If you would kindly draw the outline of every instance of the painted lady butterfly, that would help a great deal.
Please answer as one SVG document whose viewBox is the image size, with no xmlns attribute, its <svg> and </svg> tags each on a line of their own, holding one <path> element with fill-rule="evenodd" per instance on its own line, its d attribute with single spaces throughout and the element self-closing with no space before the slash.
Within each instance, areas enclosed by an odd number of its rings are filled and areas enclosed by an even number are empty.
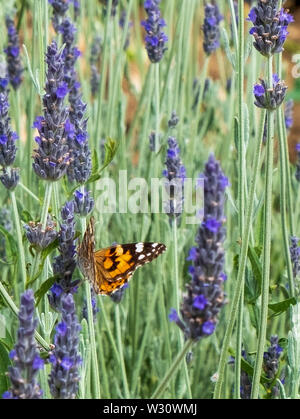
<svg viewBox="0 0 300 419">
<path fill-rule="evenodd" d="M 96 251 L 96 253 L 94 247 L 95 243 L 94 228 L 94 218 L 92 217 L 85 233 L 83 240 L 79 246 L 78 251 L 78 262 L 80 270 L 93 286 L 95 292 L 98 294 L 110 295 L 125 285 L 138 267 L 150 262 L 166 250 L 166 245 L 158 243 L 133 243 L 120 245 L 120 244 Z"/>
</svg>

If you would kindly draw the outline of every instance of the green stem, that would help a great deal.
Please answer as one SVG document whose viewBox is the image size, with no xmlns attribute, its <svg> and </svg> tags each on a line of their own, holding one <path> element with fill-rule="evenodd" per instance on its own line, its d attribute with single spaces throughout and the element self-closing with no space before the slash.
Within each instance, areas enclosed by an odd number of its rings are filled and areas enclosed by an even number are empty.
<svg viewBox="0 0 300 419">
<path fill-rule="evenodd" d="M 287 270 L 289 285 L 290 292 L 291 296 L 295 295 L 294 283 L 293 272 L 290 254 L 289 243 L 289 237 L 288 232 L 289 230 L 287 220 L 287 208 L 286 191 L 287 181 L 286 176 L 289 163 L 286 159 L 285 148 L 285 137 L 283 127 L 282 108 L 279 108 L 277 112 L 277 116 L 279 128 L 279 145 L 280 151 L 279 155 L 280 159 L 280 206 L 281 220 L 283 240 L 285 256 L 287 266 Z"/>
<path fill-rule="evenodd" d="M 18 247 L 19 251 L 19 257 L 21 273 L 23 281 L 24 287 L 26 286 L 27 275 L 26 270 L 25 256 L 22 238 L 22 234 L 21 230 L 20 219 L 16 200 L 15 193 L 13 190 L 11 193 L 11 197 L 13 209 L 14 218 L 16 231 Z"/>
<path fill-rule="evenodd" d="M 125 394 L 125 398 L 128 399 L 130 398 L 130 394 L 128 384 L 127 375 L 125 366 L 123 348 L 121 332 L 120 321 L 120 308 L 118 304 L 116 304 L 115 313 L 116 330 L 118 347 L 120 359 L 121 374 L 122 374 L 124 389 Z"/>
<path fill-rule="evenodd" d="M 245 221 L 245 198 L 246 176 L 246 168 L 245 133 L 244 100 L 244 1 L 239 0 L 238 9 L 239 18 L 238 43 L 239 48 L 238 65 L 238 112 L 239 124 L 238 128 L 239 132 L 238 151 L 239 168 L 238 185 L 238 205 L 239 233 L 241 238 L 243 237 Z M 235 383 L 235 395 L 238 400 L 240 397 L 240 386 L 241 364 L 242 338 L 244 301 L 243 300 L 244 276 L 242 278 L 241 294 L 238 306 L 237 325 L 236 354 L 235 371 L 236 382 Z"/>
<path fill-rule="evenodd" d="M 89 281 L 85 280 L 85 292 L 87 304 L 88 322 L 89 333 L 90 339 L 91 353 L 92 375 L 92 387 L 93 397 L 97 399 L 101 399 L 99 369 L 98 364 L 97 353 L 95 335 L 94 318 L 93 314 L 92 301 L 91 287 Z M 82 232 L 84 233 L 86 230 L 86 219 L 82 218 L 81 220 Z"/>
<path fill-rule="evenodd" d="M 233 296 L 231 301 L 230 310 L 221 351 L 218 369 L 218 379 L 215 387 L 214 396 L 215 399 L 221 399 L 222 386 L 224 379 L 224 373 L 227 362 L 229 345 L 237 313 L 237 310 L 243 285 L 243 280 L 245 273 L 250 233 L 252 222 L 255 192 L 259 171 L 259 167 L 262 139 L 263 139 L 264 125 L 266 111 L 263 111 L 261 115 L 259 130 L 259 134 L 256 139 L 254 156 L 253 157 L 253 166 L 249 197 L 247 205 L 246 222 L 243 237 L 236 284 Z"/>
<path fill-rule="evenodd" d="M 270 259 L 271 246 L 272 218 L 272 191 L 273 169 L 273 154 L 274 146 L 273 142 L 274 132 L 274 111 L 268 110 L 268 124 L 267 147 L 266 175 L 265 182 L 265 199 L 264 222 L 264 236 L 262 278 L 262 295 L 261 300 L 260 323 L 257 352 L 253 378 L 251 397 L 253 399 L 257 399 L 259 394 L 259 387 L 262 368 L 264 349 L 266 336 L 269 294 Z M 268 85 L 272 86 L 272 57 L 268 57 Z"/>
<path fill-rule="evenodd" d="M 190 339 L 185 342 L 185 343 L 182 349 L 175 359 L 171 366 L 165 375 L 163 379 L 153 394 L 152 393 L 151 399 L 156 399 L 160 398 L 160 397 L 172 378 L 175 373 L 176 372 L 185 356 L 192 346 L 194 342 Z"/>
</svg>

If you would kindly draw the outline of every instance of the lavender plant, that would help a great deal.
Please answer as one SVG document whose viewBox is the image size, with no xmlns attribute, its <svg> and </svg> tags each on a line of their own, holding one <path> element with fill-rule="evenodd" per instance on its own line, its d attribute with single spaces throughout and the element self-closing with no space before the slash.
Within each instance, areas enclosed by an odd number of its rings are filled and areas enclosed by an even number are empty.
<svg viewBox="0 0 300 419">
<path fill-rule="evenodd" d="M 167 49 L 165 45 L 168 40 L 168 36 L 164 33 L 163 29 L 166 25 L 165 20 L 161 18 L 161 13 L 159 7 L 160 0 L 145 0 L 144 5 L 146 11 L 148 16 L 146 20 L 142 21 L 142 25 L 146 31 L 147 34 L 145 38 L 146 48 L 148 54 L 149 60 L 153 63 L 159 63 L 163 57 L 164 54 Z"/>
<path fill-rule="evenodd" d="M 67 134 L 69 110 L 65 105 L 64 100 L 68 92 L 68 86 L 64 79 L 64 65 L 63 52 L 58 49 L 57 43 L 54 41 L 47 47 L 46 61 L 48 66 L 47 75 L 47 79 L 43 99 L 44 115 L 36 117 L 33 127 L 37 129 L 39 134 L 35 138 L 38 148 L 34 150 L 34 156 L 33 169 L 37 176 L 44 180 L 51 181 L 56 181 L 65 175 L 69 166 L 71 161 L 71 157 L 67 140 Z"/>
<path fill-rule="evenodd" d="M 204 181 L 204 218 L 199 228 L 196 238 L 197 246 L 190 249 L 188 260 L 193 262 L 188 271 L 192 277 L 191 281 L 187 286 L 187 292 L 184 297 L 181 307 L 181 311 L 182 321 L 174 312 L 172 318 L 184 332 L 187 339 L 192 339 L 196 341 L 213 333 L 217 323 L 217 317 L 221 309 L 225 302 L 225 298 L 223 288 L 223 284 L 227 277 L 224 271 L 224 267 L 225 255 L 223 245 L 226 235 L 226 231 L 223 225 L 225 221 L 224 212 L 224 196 L 225 190 L 228 185 L 228 179 L 223 173 L 219 163 L 211 153 L 205 168 L 203 175 Z"/>
<path fill-rule="evenodd" d="M 220 45 L 220 34 L 219 23 L 223 20 L 223 16 L 220 13 L 218 5 L 215 3 L 206 3 L 205 6 L 205 15 L 203 27 L 203 32 L 204 36 L 203 47 L 204 50 L 207 55 L 211 55 Z"/>
<path fill-rule="evenodd" d="M 5 21 L 7 30 L 8 38 L 8 43 L 5 49 L 6 56 L 7 62 L 7 72 L 10 84 L 13 86 L 14 90 L 17 90 L 22 82 L 22 74 L 24 70 L 22 64 L 20 54 L 20 44 L 19 37 L 17 31 L 15 27 L 14 20 L 9 16 L 7 16 Z"/>
<path fill-rule="evenodd" d="M 78 391 L 79 382 L 80 378 L 79 373 L 79 368 L 82 361 L 79 352 L 79 333 L 81 328 L 76 315 L 75 306 L 72 294 L 66 294 L 62 297 L 61 308 L 62 315 L 61 322 L 57 325 L 54 340 L 55 347 L 50 356 L 50 361 L 52 365 L 51 372 L 49 376 L 49 385 L 52 396 L 56 399 L 74 399 Z"/>
<path fill-rule="evenodd" d="M 19 325 L 17 342 L 14 348 L 10 353 L 10 357 L 13 363 L 13 364 L 9 369 L 8 374 L 11 384 L 11 388 L 1 396 L 6 399 L 41 399 L 43 394 L 43 393 L 37 380 L 38 371 L 44 367 L 44 362 L 39 355 L 39 352 L 36 344 L 34 335 L 37 325 L 37 321 L 34 316 L 34 296 L 32 290 L 28 290 L 22 294 L 21 298 L 19 316 Z"/>
</svg>

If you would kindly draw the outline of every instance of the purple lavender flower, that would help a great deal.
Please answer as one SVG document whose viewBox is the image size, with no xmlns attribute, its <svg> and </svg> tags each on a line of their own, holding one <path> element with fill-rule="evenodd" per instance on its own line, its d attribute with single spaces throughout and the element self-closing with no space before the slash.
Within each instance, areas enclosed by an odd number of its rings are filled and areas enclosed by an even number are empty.
<svg viewBox="0 0 300 419">
<path fill-rule="evenodd" d="M 79 373 L 79 368 L 82 362 L 79 352 L 79 335 L 81 327 L 80 326 L 76 315 L 75 306 L 72 294 L 65 294 L 62 298 L 62 318 L 56 329 L 56 333 L 54 339 L 54 343 L 55 347 L 50 357 L 50 361 L 52 365 L 51 372 L 48 379 L 51 395 L 56 399 L 75 399 L 77 392 L 80 378 Z"/>
<path fill-rule="evenodd" d="M 204 219 L 199 228 L 196 238 L 197 246 L 191 248 L 188 259 L 193 262 L 192 267 L 189 271 L 192 277 L 191 281 L 187 286 L 187 292 L 183 300 L 181 307 L 181 314 L 183 322 L 176 322 L 183 330 L 187 338 L 198 340 L 203 337 L 211 335 L 214 331 L 217 323 L 217 316 L 219 312 L 224 304 L 224 294 L 223 290 L 224 276 L 224 265 L 225 259 L 223 245 L 225 238 L 226 232 L 223 226 L 225 220 L 224 213 L 224 200 L 225 190 L 228 184 L 228 180 L 224 175 L 218 162 L 213 155 L 210 155 L 203 174 L 204 180 Z"/>
<path fill-rule="evenodd" d="M 280 357 L 283 350 L 280 346 L 278 342 L 278 336 L 275 335 L 270 337 L 270 346 L 266 352 L 264 352 L 263 363 L 263 368 L 268 379 L 272 380 L 276 379 L 278 374 L 279 368 Z M 279 388 L 277 384 L 271 388 L 273 398 L 279 397 Z"/>
<path fill-rule="evenodd" d="M 100 82 L 101 77 L 99 71 L 99 65 L 102 52 L 102 42 L 103 42 L 101 37 L 97 36 L 98 37 L 95 37 L 92 43 L 90 59 L 91 73 L 91 81 L 90 79 L 92 97 L 95 98 L 95 97 L 99 90 Z"/>
<path fill-rule="evenodd" d="M 180 217 L 183 211 L 184 192 L 184 181 L 186 177 L 186 170 L 180 159 L 180 150 L 176 140 L 174 137 L 169 137 L 168 142 L 167 156 L 165 162 L 166 168 L 163 172 L 163 176 L 166 177 L 165 187 L 167 195 L 167 198 L 165 202 L 165 210 L 169 217 L 170 224 L 173 224 L 174 217 L 179 223 Z"/>
<path fill-rule="evenodd" d="M 6 53 L 7 67 L 7 72 L 10 83 L 16 91 L 18 89 L 22 81 L 22 74 L 24 70 L 21 62 L 20 53 L 20 46 L 19 37 L 15 27 L 13 19 L 7 16 L 5 20 L 7 29 L 8 37 L 8 43 L 4 51 Z"/>
<path fill-rule="evenodd" d="M 80 0 L 72 0 L 74 9 L 74 20 L 76 21 L 80 15 L 81 6 L 80 4 Z"/>
<path fill-rule="evenodd" d="M 65 87 L 64 82 L 64 62 L 62 54 L 58 49 L 56 42 L 54 40 L 47 49 L 46 60 L 48 67 L 47 78 L 43 100 L 44 115 L 36 119 L 34 125 L 38 129 L 39 135 L 37 139 L 38 148 L 34 150 L 34 157 L 33 168 L 37 176 L 45 180 L 54 181 L 58 180 L 65 175 L 70 163 L 70 153 L 66 138 L 65 123 L 68 118 L 68 110 L 64 103 L 64 98 L 61 93 L 61 89 Z"/>
<path fill-rule="evenodd" d="M 220 13 L 219 8 L 216 3 L 206 3 L 205 6 L 205 12 L 204 10 L 205 15 L 203 27 L 204 39 L 203 46 L 204 50 L 207 55 L 211 55 L 220 45 L 220 34 L 219 23 L 223 20 L 223 16 Z"/>
<path fill-rule="evenodd" d="M 76 265 L 76 254 L 75 237 L 76 233 L 75 229 L 74 210 L 74 202 L 70 201 L 65 204 L 61 211 L 61 215 L 62 221 L 59 234 L 59 256 L 56 257 L 53 264 L 53 269 L 54 273 L 57 277 L 57 282 L 55 287 L 50 290 L 50 294 L 48 295 L 49 301 L 53 308 L 58 309 L 60 306 L 61 299 L 64 293 L 74 293 L 78 284 L 81 281 L 77 280 L 73 281 L 72 278 Z M 57 285 L 62 289 L 63 293 L 61 293 Z"/>
<path fill-rule="evenodd" d="M 293 236 L 289 239 L 291 240 L 290 255 L 293 268 L 293 275 L 295 282 L 298 277 L 300 273 L 300 248 L 298 244 L 299 244 L 299 238 Z"/>
<path fill-rule="evenodd" d="M 78 76 L 75 68 L 75 64 L 80 54 L 79 50 L 75 45 L 75 35 L 76 29 L 70 19 L 65 19 L 60 26 L 59 30 L 62 34 L 63 41 L 65 48 L 63 52 L 63 56 L 65 61 L 65 75 L 64 80 L 68 87 L 70 108 L 69 113 L 69 121 L 67 121 L 67 136 L 69 144 L 71 158 L 67 173 L 68 178 L 70 182 L 75 182 L 82 184 L 86 182 L 90 176 L 91 172 L 91 154 L 88 143 L 87 121 L 84 117 L 87 105 L 82 100 L 81 86 L 78 80 Z"/>
<path fill-rule="evenodd" d="M 168 40 L 167 35 L 162 31 L 166 24 L 165 20 L 161 18 L 161 14 L 159 8 L 160 0 L 144 0 L 144 7 L 147 13 L 148 18 L 141 23 L 145 30 L 147 34 L 145 38 L 146 48 L 148 54 L 149 60 L 153 63 L 159 63 L 163 57 L 164 54 L 167 49 L 165 45 Z"/>
<path fill-rule="evenodd" d="M 42 223 L 30 222 L 23 227 L 26 231 L 26 236 L 28 240 L 34 248 L 35 247 L 38 251 L 40 251 L 46 248 L 55 241 L 58 236 L 56 229 L 56 223 L 52 221 L 51 217 L 48 215 L 47 225 L 45 229 L 42 228 Z"/>
<path fill-rule="evenodd" d="M 261 79 L 260 80 L 260 84 L 255 84 L 253 91 L 256 100 L 254 102 L 257 107 L 266 109 L 270 110 L 274 110 L 278 108 L 282 104 L 284 100 L 287 88 L 284 82 L 279 80 L 277 74 L 273 74 L 273 79 L 272 86 L 268 87 L 268 83 Z"/>
<path fill-rule="evenodd" d="M 292 128 L 293 124 L 293 113 L 294 103 L 293 99 L 290 99 L 286 101 L 285 106 L 285 123 L 287 130 L 290 130 Z"/>
<path fill-rule="evenodd" d="M 8 371 L 8 376 L 11 382 L 11 388 L 4 394 L 4 398 L 19 399 L 38 399 L 42 398 L 42 392 L 37 381 L 38 370 L 44 368 L 44 364 L 39 355 L 34 335 L 37 322 L 34 316 L 34 295 L 32 290 L 28 290 L 22 294 L 20 304 L 18 337 L 16 345 L 9 355 L 13 363 L 13 364 Z"/>
<path fill-rule="evenodd" d="M 123 287 L 116 291 L 112 294 L 110 295 L 110 299 L 116 304 L 118 304 L 123 300 L 126 290 L 129 286 L 129 283 L 126 283 Z"/>
<path fill-rule="evenodd" d="M 91 299 L 92 305 L 93 319 L 95 323 L 97 319 L 97 314 L 100 310 L 98 306 L 97 305 L 97 296 L 93 288 L 91 286 L 91 292 L 92 297 Z M 84 303 L 82 310 L 82 318 L 86 319 L 88 322 L 88 313 L 87 302 L 85 298 Z"/>
<path fill-rule="evenodd" d="M 76 190 L 74 194 L 74 212 L 82 217 L 86 217 L 92 210 L 94 206 L 94 200 L 91 196 L 89 191 L 84 190 L 83 192 L 78 190 Z"/>
<path fill-rule="evenodd" d="M 172 111 L 171 117 L 169 121 L 168 122 L 168 126 L 170 129 L 174 128 L 178 125 L 179 121 L 179 117 L 177 116 L 176 111 Z"/>
<path fill-rule="evenodd" d="M 278 0 L 258 0 L 258 4 L 251 9 L 247 20 L 251 21 L 254 26 L 250 29 L 250 33 L 254 38 L 254 47 L 263 55 L 269 57 L 275 53 L 279 53 L 283 51 L 283 46 L 288 34 L 287 28 L 290 23 L 293 22 L 293 17 L 282 8 L 280 11 L 278 8 Z"/>
<path fill-rule="evenodd" d="M 0 175 L 0 179 L 5 188 L 9 190 L 13 190 L 17 185 L 19 181 L 19 169 L 13 168 L 11 167 L 15 160 L 17 148 L 16 147 L 16 140 L 18 139 L 18 135 L 12 131 L 10 122 L 10 118 L 8 113 L 9 107 L 7 92 L 3 92 L 5 93 L 0 93 L 0 164 L 2 167 L 2 174 Z"/>
<path fill-rule="evenodd" d="M 52 21 L 54 29 L 58 34 L 59 27 L 69 8 L 70 2 L 70 0 L 48 0 L 48 2 L 52 5 L 53 11 Z M 75 3 L 74 6 L 75 8 Z"/>
</svg>

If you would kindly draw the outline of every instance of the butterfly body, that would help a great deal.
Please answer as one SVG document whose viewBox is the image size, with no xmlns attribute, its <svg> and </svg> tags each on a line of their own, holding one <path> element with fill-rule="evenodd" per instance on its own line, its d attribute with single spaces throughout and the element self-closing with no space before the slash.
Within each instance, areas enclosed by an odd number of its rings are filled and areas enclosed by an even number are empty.
<svg viewBox="0 0 300 419">
<path fill-rule="evenodd" d="M 94 236 L 94 220 L 92 217 L 82 241 L 78 249 L 78 261 L 79 267 L 85 277 L 89 280 L 97 294 L 109 295 L 121 288 L 126 284 L 138 267 L 150 262 L 166 250 L 165 245 L 160 243 L 138 243 L 120 244 L 95 251 L 94 246 L 95 241 Z"/>
</svg>

